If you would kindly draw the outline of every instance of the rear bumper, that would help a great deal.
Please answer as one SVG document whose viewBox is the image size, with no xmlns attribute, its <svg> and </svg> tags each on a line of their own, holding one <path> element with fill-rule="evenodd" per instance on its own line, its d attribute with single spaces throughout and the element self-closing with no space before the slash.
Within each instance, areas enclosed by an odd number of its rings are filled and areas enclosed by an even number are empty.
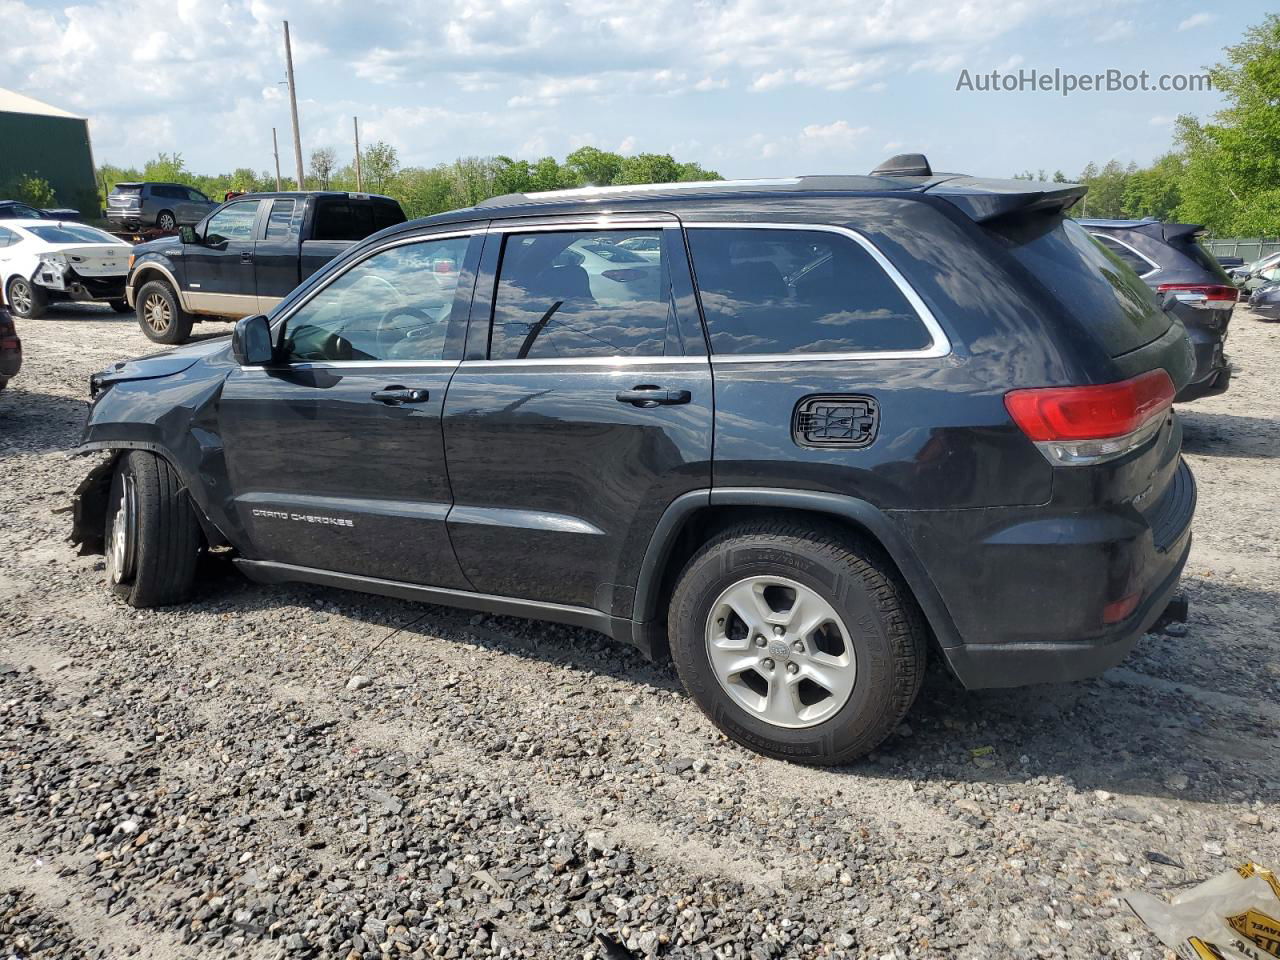
<svg viewBox="0 0 1280 960">
<path fill-rule="evenodd" d="M 1192 345 L 1195 358 L 1195 370 L 1191 381 L 1175 397 L 1176 402 L 1188 402 L 1205 397 L 1222 393 L 1228 389 L 1231 377 L 1231 365 L 1225 354 L 1226 327 L 1220 330 L 1211 330 L 1199 325 L 1188 323 L 1186 326 L 1188 337 Z"/>
<path fill-rule="evenodd" d="M 940 638 L 945 657 L 961 682 L 969 688 L 1001 687 L 1081 679 L 1099 673 L 1124 660 L 1146 630 L 1161 616 L 1175 592 L 1189 551 L 1197 487 L 1188 466 L 1179 458 L 1157 501 L 1090 509 L 1051 505 L 946 512 L 908 511 L 894 516 L 930 577 L 956 630 L 950 641 Z"/>
<path fill-rule="evenodd" d="M 971 689 L 1016 687 L 1040 683 L 1073 681 L 1094 677 L 1119 664 L 1128 657 L 1143 635 L 1158 621 L 1177 592 L 1180 578 L 1190 550 L 1190 536 L 1188 532 L 1184 546 L 1164 580 L 1154 588 L 1129 620 L 1111 635 L 1089 641 L 1069 642 L 994 644 L 967 644 L 944 651 L 949 665 L 965 687 Z"/>
<path fill-rule="evenodd" d="M 1224 366 L 1216 369 L 1205 379 L 1198 381 L 1194 381 L 1183 388 L 1175 397 L 1176 402 L 1183 403 L 1225 393 L 1229 388 L 1233 369 L 1228 361 Z"/>
</svg>

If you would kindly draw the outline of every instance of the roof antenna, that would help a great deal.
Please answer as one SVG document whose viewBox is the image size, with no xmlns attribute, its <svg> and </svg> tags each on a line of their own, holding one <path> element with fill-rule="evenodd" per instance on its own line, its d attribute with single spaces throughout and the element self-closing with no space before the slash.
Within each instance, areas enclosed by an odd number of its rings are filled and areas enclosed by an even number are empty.
<svg viewBox="0 0 1280 960">
<path fill-rule="evenodd" d="M 919 153 L 908 153 L 893 156 L 871 171 L 871 176 L 916 176 L 927 177 L 932 176 L 932 170 L 926 157 Z"/>
</svg>

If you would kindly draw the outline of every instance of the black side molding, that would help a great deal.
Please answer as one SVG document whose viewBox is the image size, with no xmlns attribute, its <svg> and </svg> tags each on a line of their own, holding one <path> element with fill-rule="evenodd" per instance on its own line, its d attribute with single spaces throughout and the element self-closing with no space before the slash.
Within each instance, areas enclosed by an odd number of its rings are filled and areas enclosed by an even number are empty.
<svg viewBox="0 0 1280 960">
<path fill-rule="evenodd" d="M 344 573 L 277 562 L 237 558 L 232 562 L 251 580 L 263 584 L 308 583 L 420 602 L 560 623 L 596 630 L 615 640 L 637 646 L 646 657 L 653 660 L 655 651 L 650 643 L 651 634 L 640 629 L 629 619 L 611 616 L 595 609 L 421 585 Z"/>
</svg>

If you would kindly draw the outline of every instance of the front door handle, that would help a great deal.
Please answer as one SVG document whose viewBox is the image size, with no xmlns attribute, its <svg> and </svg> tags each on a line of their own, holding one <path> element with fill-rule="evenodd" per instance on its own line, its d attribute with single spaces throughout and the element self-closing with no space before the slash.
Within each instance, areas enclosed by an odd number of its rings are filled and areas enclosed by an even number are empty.
<svg viewBox="0 0 1280 960">
<path fill-rule="evenodd" d="M 616 395 L 617 401 L 647 408 L 662 405 L 675 405 L 686 404 L 691 401 L 691 393 L 687 390 L 669 390 L 658 386 L 642 385 L 629 390 L 619 391 Z"/>
<path fill-rule="evenodd" d="M 240 255 L 240 263 L 253 263 L 253 254 L 249 252 L 242 252 Z"/>
<path fill-rule="evenodd" d="M 370 395 L 372 399 L 390 405 L 399 405 L 407 403 L 420 403 L 429 400 L 429 390 L 420 388 L 408 388 L 398 385 L 394 385 L 381 390 L 375 391 Z"/>
</svg>

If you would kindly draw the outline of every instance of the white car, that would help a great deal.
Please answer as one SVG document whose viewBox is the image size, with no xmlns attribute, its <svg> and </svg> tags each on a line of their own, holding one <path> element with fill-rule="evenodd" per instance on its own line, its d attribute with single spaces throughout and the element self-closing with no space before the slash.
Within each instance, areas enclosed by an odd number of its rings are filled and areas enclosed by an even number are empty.
<svg viewBox="0 0 1280 960">
<path fill-rule="evenodd" d="M 592 297 L 610 301 L 623 301 L 660 299 L 661 265 L 635 252 L 623 248 L 621 244 L 604 243 L 590 239 L 575 241 L 561 253 L 555 262 L 560 265 L 575 264 L 584 268 L 588 276 Z"/>
<path fill-rule="evenodd" d="M 661 257 L 661 241 L 659 237 L 643 236 L 627 238 L 618 242 L 617 246 L 637 254 L 647 260 L 655 262 L 659 261 Z"/>
<path fill-rule="evenodd" d="M 107 232 L 79 223 L 42 219 L 10 219 L 0 221 L 0 299 L 15 317 L 29 319 L 41 317 L 51 301 L 106 301 L 118 312 L 130 312 L 124 290 L 132 246 Z"/>
</svg>

